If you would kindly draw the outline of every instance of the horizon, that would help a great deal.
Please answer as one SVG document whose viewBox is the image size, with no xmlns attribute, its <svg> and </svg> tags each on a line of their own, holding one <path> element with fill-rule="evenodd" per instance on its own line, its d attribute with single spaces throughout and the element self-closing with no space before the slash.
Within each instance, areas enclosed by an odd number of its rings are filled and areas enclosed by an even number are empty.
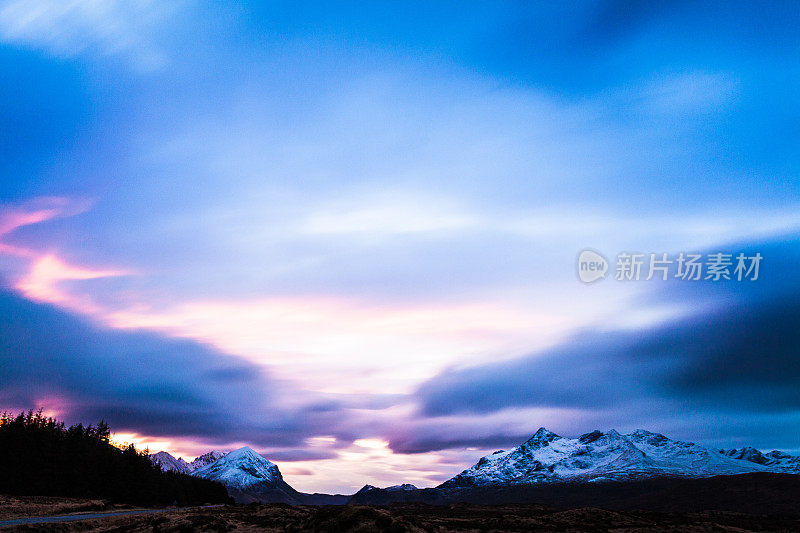
<svg viewBox="0 0 800 533">
<path fill-rule="evenodd" d="M 0 89 L 0 313 L 0 412 L 38 409 L 69 424 L 107 421 L 117 441 L 185 457 L 247 445 L 277 465 L 293 487 L 306 492 L 348 493 L 366 484 L 436 486 L 493 451 L 520 445 L 541 426 L 567 436 L 602 428 L 648 430 L 713 448 L 800 451 L 800 278 L 800 171 L 797 4 L 593 2 L 557 5 L 546 2 L 452 3 L 291 3 L 118 0 L 0 0 L 0 62 L 9 75 Z M 698 278 L 688 270 L 697 255 Z"/>
<path fill-rule="evenodd" d="M 557 434 L 544 427 L 540 427 L 528 440 L 532 439 L 541 432 L 546 432 L 556 436 L 560 439 L 575 440 L 599 432 L 605 435 L 613 432 L 622 437 L 628 437 L 637 433 L 645 433 L 649 435 L 653 435 L 665 437 L 672 442 L 687 443 L 683 441 L 676 441 L 664 435 L 657 432 L 641 428 L 636 429 L 626 433 L 621 433 L 612 428 L 604 431 L 599 429 L 593 430 L 580 435 L 570 436 Z M 215 452 L 223 454 L 223 457 L 227 457 L 231 453 L 243 450 L 248 450 L 261 456 L 269 462 L 272 462 L 269 458 L 246 445 L 240 448 L 231 450 L 210 450 L 193 458 L 189 457 L 176 456 L 165 450 L 161 450 L 154 452 L 150 451 L 150 455 L 153 456 L 163 453 L 169 454 L 172 459 L 183 461 L 186 464 L 190 464 L 195 460 L 209 453 Z M 527 442 L 525 441 L 516 446 L 506 449 L 497 450 L 485 456 L 488 457 L 503 452 L 513 451 Z M 795 450 L 772 450 L 762 449 L 758 452 L 765 453 L 778 451 L 791 454 Z M 419 489 L 436 487 L 439 484 L 428 486 L 419 486 L 411 485 Z M 357 490 L 373 486 L 367 483 Z M 713 449 L 712 447 L 711 451 L 721 452 L 725 449 Z M 753 448 L 744 445 L 741 449 Z M 204 468 L 214 463 L 210 463 L 199 468 Z M 688 444 L 696 444 L 689 441 Z M 395 486 L 399 486 L 404 484 L 396 484 Z M 476 458 L 477 463 L 480 458 Z M 730 449 L 724 451 L 730 451 Z"/>
<path fill-rule="evenodd" d="M 246 445 L 236 449 L 227 450 L 209 449 L 197 456 L 187 456 L 186 458 L 173 454 L 167 450 L 158 450 L 154 452 L 149 449 L 150 455 L 156 455 L 160 453 L 166 453 L 177 459 L 181 459 L 190 464 L 189 457 L 193 460 L 197 459 L 209 453 L 218 452 L 226 455 L 234 451 L 245 449 L 249 449 L 263 456 L 264 455 L 259 452 Z M 590 434 L 599 431 L 605 434 L 615 431 L 624 437 L 632 433 L 643 432 L 650 434 L 666 436 L 655 431 L 648 430 L 643 428 L 638 428 L 627 433 L 619 433 L 613 428 L 605 431 L 598 429 L 592 430 L 579 435 L 569 436 L 571 435 L 556 435 L 561 438 L 570 439 L 578 439 L 582 436 Z M 776 450 L 760 449 L 761 452 L 779 451 L 790 453 L 794 450 Z M 556 434 L 545 427 L 541 427 L 530 437 L 532 438 L 540 431 L 544 430 Z M 495 453 L 508 450 L 495 450 Z M 523 443 L 508 449 L 516 448 Z M 120 445 L 124 445 L 127 443 L 116 443 Z M 268 460 L 270 457 L 263 457 Z"/>
</svg>

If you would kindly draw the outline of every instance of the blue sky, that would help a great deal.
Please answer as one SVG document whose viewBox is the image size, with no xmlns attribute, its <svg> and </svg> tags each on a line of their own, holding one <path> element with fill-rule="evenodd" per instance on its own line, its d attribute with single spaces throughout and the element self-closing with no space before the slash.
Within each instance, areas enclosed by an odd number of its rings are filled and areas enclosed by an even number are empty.
<svg viewBox="0 0 800 533">
<path fill-rule="evenodd" d="M 796 285 L 792 277 L 800 215 L 800 72 L 797 4 L 729 2 L 419 3 L 239 3 L 6 0 L 0 3 L 0 128 L 0 274 L 4 315 L 0 408 L 40 407 L 69 420 L 106 419 L 123 439 L 186 455 L 248 443 L 278 462 L 291 484 L 301 489 L 347 492 L 367 482 L 382 485 L 405 481 L 429 486 L 447 478 L 487 450 L 514 445 L 541 426 L 571 435 L 599 428 L 645 428 L 704 443 L 799 449 L 797 384 Z M 575 279 L 575 255 L 587 246 L 604 252 L 762 251 L 763 278 L 753 283 L 603 282 L 586 286 Z M 717 333 L 730 327 L 749 348 L 736 349 Z"/>
</svg>

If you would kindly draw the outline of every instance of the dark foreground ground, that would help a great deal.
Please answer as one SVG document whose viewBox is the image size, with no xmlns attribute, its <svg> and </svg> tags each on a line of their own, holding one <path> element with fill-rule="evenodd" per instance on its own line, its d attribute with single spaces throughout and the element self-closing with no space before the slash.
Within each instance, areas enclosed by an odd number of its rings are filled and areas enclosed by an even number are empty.
<svg viewBox="0 0 800 533">
<path fill-rule="evenodd" d="M 502 488 L 456 487 L 448 489 L 422 489 L 414 491 L 387 491 L 378 489 L 356 494 L 349 503 L 374 506 L 395 503 L 419 503 L 443 505 L 457 503 L 484 504 L 540 504 L 564 509 L 590 507 L 621 511 L 640 510 L 687 513 L 716 510 L 758 515 L 787 516 L 800 516 L 800 475 L 790 474 L 755 473 L 698 479 L 663 478 L 626 482 L 590 483 L 558 483 L 542 485 L 514 486 Z"/>
<path fill-rule="evenodd" d="M 136 509 L 129 505 L 116 505 L 100 499 L 86 499 L 40 496 L 33 497 L 23 496 L 16 497 L 12 496 L 0 495 L 0 521 L 23 517 L 64 515 L 81 513 L 100 512 Z"/>
<path fill-rule="evenodd" d="M 695 532 L 800 531 L 800 517 L 744 515 L 732 512 L 669 513 L 639 511 L 612 511 L 589 507 L 564 509 L 528 504 L 487 506 L 467 504 L 436 506 L 421 504 L 399 504 L 379 507 L 365 506 L 294 507 L 283 504 L 260 504 L 199 509 L 177 509 L 155 514 L 120 516 L 61 523 L 24 525 L 2 530 L 27 531 L 140 531 L 145 532 L 238 531 L 388 532 L 503 531 L 525 532 L 530 531 L 612 531 L 617 533 L 646 531 L 665 532 Z M 62 509 L 65 502 L 51 501 L 28 506 L 29 511 Z M 103 502 L 92 502 L 82 505 L 74 500 L 66 504 L 78 508 L 77 512 L 85 512 L 87 507 L 103 507 Z M 20 517 L 4 513 L 3 518 Z"/>
</svg>

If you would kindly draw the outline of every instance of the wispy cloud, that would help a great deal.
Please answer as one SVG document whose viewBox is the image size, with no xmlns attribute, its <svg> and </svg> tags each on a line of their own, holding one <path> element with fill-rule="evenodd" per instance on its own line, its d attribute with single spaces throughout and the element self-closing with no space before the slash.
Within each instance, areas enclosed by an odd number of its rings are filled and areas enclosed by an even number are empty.
<svg viewBox="0 0 800 533">
<path fill-rule="evenodd" d="M 4 237 L 19 228 L 28 225 L 46 221 L 59 217 L 64 217 L 76 215 L 88 209 L 90 205 L 88 201 L 64 197 L 39 197 L 17 205 L 11 204 L 0 206 L 0 237 Z"/>
<path fill-rule="evenodd" d="M 85 314 L 93 314 L 98 312 L 100 308 L 89 300 L 76 297 L 59 288 L 59 283 L 64 281 L 79 280 L 86 280 L 127 275 L 125 270 L 106 270 L 94 269 L 69 265 L 54 255 L 49 254 L 36 259 L 33 263 L 28 273 L 14 285 L 19 290 L 27 297 L 34 300 L 58 304 L 71 309 L 80 311 Z"/>
<path fill-rule="evenodd" d="M 182 4 L 170 1 L 162 2 L 146 0 L 6 0 L 0 3 L 0 41 L 13 45 L 34 48 L 58 57 L 73 57 L 81 55 L 122 58 L 135 69 L 145 71 L 158 69 L 169 63 L 169 57 L 155 40 L 155 28 L 172 14 Z"/>
<path fill-rule="evenodd" d="M 309 213 L 304 223 L 299 226 L 298 231 L 301 235 L 343 236 L 348 235 L 369 240 L 374 239 L 378 241 L 398 236 L 423 234 L 448 236 L 463 230 L 474 229 L 478 222 L 472 215 L 446 199 L 398 191 L 376 191 L 371 194 L 351 196 L 349 200 L 340 202 L 335 205 L 321 206 Z"/>
<path fill-rule="evenodd" d="M 24 227 L 48 222 L 55 219 L 74 216 L 87 210 L 91 206 L 89 201 L 62 197 L 42 197 L 17 205 L 0 206 L 0 257 L 5 256 L 21 260 L 22 265 L 16 274 L 3 273 L 12 278 L 13 287 L 31 300 L 50 303 L 88 315 L 96 315 L 103 309 L 87 295 L 66 290 L 61 286 L 62 282 L 95 279 L 128 275 L 131 272 L 120 269 L 95 268 L 70 264 L 52 251 L 38 249 L 34 246 L 24 246 L 9 242 L 14 232 Z"/>
</svg>

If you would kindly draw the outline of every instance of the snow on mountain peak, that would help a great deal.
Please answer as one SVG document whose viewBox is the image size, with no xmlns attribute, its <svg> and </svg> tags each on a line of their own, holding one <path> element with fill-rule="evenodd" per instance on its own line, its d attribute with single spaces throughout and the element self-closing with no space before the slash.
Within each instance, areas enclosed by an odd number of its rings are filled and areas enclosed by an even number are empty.
<svg viewBox="0 0 800 533">
<path fill-rule="evenodd" d="M 193 475 L 221 482 L 226 486 L 243 489 L 256 485 L 273 485 L 283 481 L 281 473 L 276 465 L 253 450 L 248 445 L 225 455 L 214 462 L 195 471 Z"/>
<path fill-rule="evenodd" d="M 229 452 L 225 457 L 228 462 L 247 461 L 264 461 L 271 464 L 273 464 L 248 446 L 245 446 L 236 450 Z"/>
<path fill-rule="evenodd" d="M 176 458 L 167 452 L 163 451 L 158 452 L 158 453 L 150 455 L 151 462 L 159 467 L 164 471 L 170 471 L 187 474 L 191 472 L 192 469 L 189 464 L 185 462 L 182 458 Z"/>
<path fill-rule="evenodd" d="M 646 442 L 654 446 L 659 446 L 664 444 L 671 439 L 659 433 L 655 433 L 642 429 L 638 429 L 626 435 L 627 438 L 633 442 Z"/>
<path fill-rule="evenodd" d="M 214 462 L 227 454 L 214 450 L 201 455 L 188 463 L 181 458 L 176 458 L 164 450 L 150 455 L 151 461 L 166 471 L 173 471 L 186 474 L 190 474 L 196 470 Z"/>
<path fill-rule="evenodd" d="M 193 471 L 201 468 L 218 460 L 226 455 L 226 452 L 216 451 L 218 450 L 212 450 L 197 457 L 192 461 L 189 464 Z"/>
<path fill-rule="evenodd" d="M 541 426 L 536 432 L 524 445 L 530 448 L 539 448 L 547 445 L 554 440 L 562 438 L 560 436 Z"/>
<path fill-rule="evenodd" d="M 752 447 L 745 447 L 741 449 L 720 450 L 720 454 L 736 460 L 748 461 L 757 464 L 762 465 L 770 471 L 800 474 L 800 457 L 790 455 L 780 451 L 774 450 L 770 452 L 764 453 Z"/>
<path fill-rule="evenodd" d="M 385 488 L 384 490 L 391 491 L 406 491 L 419 490 L 415 485 L 406 483 L 407 484 L 402 484 L 390 486 Z"/>
<path fill-rule="evenodd" d="M 546 483 L 566 481 L 580 482 L 641 479 L 655 477 L 696 477 L 764 471 L 800 471 L 800 458 L 782 455 L 766 456 L 755 450 L 748 449 L 721 453 L 690 442 L 674 441 L 660 434 L 638 429 L 624 436 L 613 429 L 606 432 L 596 430 L 574 438 L 561 437 L 541 427 L 532 438 L 519 447 L 503 452 L 496 452 L 480 459 L 477 464 L 444 483 L 443 487 Z"/>
</svg>

